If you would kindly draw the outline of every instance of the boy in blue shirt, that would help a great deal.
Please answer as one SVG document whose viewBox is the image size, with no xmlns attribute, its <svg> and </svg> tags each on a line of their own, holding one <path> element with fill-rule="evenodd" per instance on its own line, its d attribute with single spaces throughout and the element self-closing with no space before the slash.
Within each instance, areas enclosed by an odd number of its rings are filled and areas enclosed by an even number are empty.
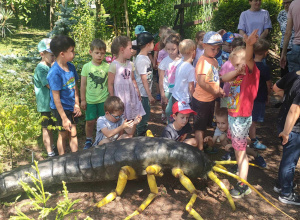
<svg viewBox="0 0 300 220">
<path fill-rule="evenodd" d="M 78 88 L 75 82 L 79 79 L 74 65 L 70 63 L 74 58 L 75 54 L 74 50 L 75 44 L 74 40 L 67 36 L 60 35 L 53 38 L 50 44 L 50 48 L 56 58 L 56 61 L 51 68 L 48 74 L 47 79 L 49 83 L 50 89 L 50 98 L 51 96 L 50 105 L 51 111 L 53 115 L 57 120 L 55 125 L 62 127 L 59 131 L 58 139 L 57 144 L 59 155 L 64 155 L 66 147 L 66 142 L 67 138 L 70 138 L 70 147 L 72 152 L 76 152 L 78 149 L 78 143 L 77 136 L 76 125 L 78 121 L 78 117 L 81 116 L 81 111 L 79 105 L 79 97 Z"/>
</svg>

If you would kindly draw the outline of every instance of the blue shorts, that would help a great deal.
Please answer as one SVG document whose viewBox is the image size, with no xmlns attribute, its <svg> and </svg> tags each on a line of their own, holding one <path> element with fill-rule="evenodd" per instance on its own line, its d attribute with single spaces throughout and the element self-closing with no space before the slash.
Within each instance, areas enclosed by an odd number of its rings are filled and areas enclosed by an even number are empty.
<svg viewBox="0 0 300 220">
<path fill-rule="evenodd" d="M 257 122 L 263 122 L 264 120 L 265 110 L 265 106 L 266 106 L 265 102 L 254 102 L 252 113 L 252 121 Z"/>
<path fill-rule="evenodd" d="M 292 49 L 291 51 L 287 53 L 288 66 L 289 72 L 297 71 L 300 70 L 300 58 L 299 60 L 300 52 L 300 47 L 299 43 L 298 45 L 293 44 Z"/>
</svg>

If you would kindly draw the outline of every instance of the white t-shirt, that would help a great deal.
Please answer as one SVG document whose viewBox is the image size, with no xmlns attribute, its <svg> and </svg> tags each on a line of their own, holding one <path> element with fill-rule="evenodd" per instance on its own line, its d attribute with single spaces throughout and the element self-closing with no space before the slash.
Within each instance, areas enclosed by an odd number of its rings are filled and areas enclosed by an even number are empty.
<svg viewBox="0 0 300 220">
<path fill-rule="evenodd" d="M 151 62 L 148 56 L 143 55 L 139 55 L 136 57 L 135 64 L 135 77 L 140 93 L 142 97 L 148 97 L 148 96 L 145 89 L 140 75 L 144 75 L 145 74 L 147 75 L 147 79 L 150 91 L 150 92 L 152 91 L 153 77 L 153 70 Z"/>
<path fill-rule="evenodd" d="M 165 71 L 165 73 L 163 83 L 163 87 L 165 92 L 172 93 L 175 83 L 175 74 L 177 65 L 183 60 L 179 59 L 173 60 L 168 56 L 161 61 L 158 68 L 164 71 Z"/>
<path fill-rule="evenodd" d="M 203 50 L 197 47 L 196 51 L 196 55 L 193 61 L 193 66 L 196 68 L 197 63 L 199 59 L 203 54 L 204 52 L 204 48 Z"/>
<path fill-rule="evenodd" d="M 178 101 L 186 101 L 184 102 L 189 103 L 191 102 L 191 98 L 189 92 L 189 84 L 190 82 L 194 82 L 196 81 L 195 76 L 195 69 L 192 64 L 183 61 L 177 66 L 175 76 L 175 85 L 173 89 L 172 96 Z"/>
<path fill-rule="evenodd" d="M 93 145 L 93 146 L 97 146 L 99 142 L 103 139 L 107 138 L 102 132 L 101 130 L 104 128 L 107 128 L 108 130 L 112 130 L 122 125 L 124 119 L 122 116 L 120 120 L 116 122 L 112 122 L 108 120 L 105 116 L 102 116 L 97 119 L 97 129 L 95 141 Z M 119 135 L 119 133 L 109 138 L 110 141 L 114 141 L 118 139 Z"/>
</svg>

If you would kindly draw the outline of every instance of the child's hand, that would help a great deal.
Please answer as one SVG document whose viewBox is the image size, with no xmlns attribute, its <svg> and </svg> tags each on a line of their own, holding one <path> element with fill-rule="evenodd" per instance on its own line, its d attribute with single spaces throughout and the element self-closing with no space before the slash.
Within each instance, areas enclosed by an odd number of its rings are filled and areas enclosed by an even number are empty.
<svg viewBox="0 0 300 220">
<path fill-rule="evenodd" d="M 155 102 L 155 100 L 151 94 L 148 98 L 149 98 L 149 100 L 150 104 L 154 104 Z"/>
<path fill-rule="evenodd" d="M 236 69 L 237 76 L 240 75 L 246 75 L 245 66 L 246 65 L 243 65 L 239 67 Z"/>
<path fill-rule="evenodd" d="M 225 97 L 225 93 L 223 89 L 222 89 L 220 86 L 219 91 L 217 95 L 219 97 Z"/>
<path fill-rule="evenodd" d="M 133 122 L 135 124 L 133 125 L 139 124 L 142 119 L 142 116 L 138 115 L 138 117 L 137 115 Z"/>
<path fill-rule="evenodd" d="M 82 99 L 81 102 L 80 107 L 84 110 L 86 110 L 87 104 L 85 100 L 83 101 Z"/>
<path fill-rule="evenodd" d="M 65 130 L 71 132 L 72 125 L 71 121 L 67 118 L 64 120 L 62 120 L 62 125 Z"/>
<path fill-rule="evenodd" d="M 244 37 L 244 40 L 246 44 L 247 45 L 251 46 L 255 44 L 257 41 L 259 37 L 257 33 L 258 31 L 258 29 L 255 29 L 248 37 L 246 34 L 242 37 Z"/>
<path fill-rule="evenodd" d="M 208 136 L 204 138 L 204 142 L 206 143 L 207 142 L 212 141 L 213 138 L 210 136 Z"/>
<path fill-rule="evenodd" d="M 162 105 L 163 104 L 167 105 L 169 101 L 167 97 L 165 95 L 161 97 L 162 101 Z"/>
<path fill-rule="evenodd" d="M 228 151 L 229 151 L 232 146 L 232 144 L 228 144 L 225 146 L 225 150 Z"/>
<path fill-rule="evenodd" d="M 124 121 L 122 125 L 123 129 L 132 128 L 134 124 L 134 121 L 132 120 L 128 121 L 127 119 L 125 120 Z"/>
<path fill-rule="evenodd" d="M 82 115 L 79 105 L 75 104 L 74 106 L 74 110 L 73 113 L 75 114 L 74 117 L 80 117 Z"/>
</svg>

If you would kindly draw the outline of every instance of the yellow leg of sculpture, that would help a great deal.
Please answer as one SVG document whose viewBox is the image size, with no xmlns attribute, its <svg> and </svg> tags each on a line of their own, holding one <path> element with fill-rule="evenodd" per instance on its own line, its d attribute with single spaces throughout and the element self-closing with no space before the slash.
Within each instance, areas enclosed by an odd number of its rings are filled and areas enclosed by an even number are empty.
<svg viewBox="0 0 300 220">
<path fill-rule="evenodd" d="M 155 176 L 159 176 L 161 177 L 163 175 L 161 171 L 161 167 L 157 165 L 151 165 L 153 166 L 148 166 L 146 169 L 148 184 L 151 192 L 148 196 L 146 200 L 141 204 L 139 208 L 130 215 L 125 218 L 127 220 L 133 217 L 134 216 L 138 215 L 151 203 L 153 199 L 157 196 L 158 190 L 156 182 Z"/>
<path fill-rule="evenodd" d="M 231 206 L 233 211 L 235 211 L 236 208 L 233 200 L 231 195 L 225 186 L 221 180 L 220 182 L 220 178 L 219 180 L 216 175 L 211 171 L 208 172 L 208 177 L 218 185 L 219 185 L 219 187 L 223 190 L 227 197 Z"/>
<path fill-rule="evenodd" d="M 116 197 L 121 195 L 125 188 L 127 181 L 128 180 L 137 179 L 135 170 L 131 167 L 127 166 L 123 166 L 125 167 L 122 167 L 119 173 L 119 175 L 116 189 L 114 190 L 116 191 L 109 194 L 103 199 L 98 203 L 95 205 L 99 208 L 107 204 L 115 199 Z"/>
<path fill-rule="evenodd" d="M 173 168 L 172 171 L 173 176 L 174 176 L 179 179 L 181 183 L 192 195 L 192 196 L 189 202 L 186 207 L 186 209 L 189 213 L 191 215 L 196 219 L 198 220 L 202 220 L 202 218 L 192 207 L 195 201 L 196 201 L 197 195 L 194 193 L 196 193 L 196 189 L 193 184 L 188 177 L 186 177 L 181 169 L 177 168 Z"/>
</svg>

